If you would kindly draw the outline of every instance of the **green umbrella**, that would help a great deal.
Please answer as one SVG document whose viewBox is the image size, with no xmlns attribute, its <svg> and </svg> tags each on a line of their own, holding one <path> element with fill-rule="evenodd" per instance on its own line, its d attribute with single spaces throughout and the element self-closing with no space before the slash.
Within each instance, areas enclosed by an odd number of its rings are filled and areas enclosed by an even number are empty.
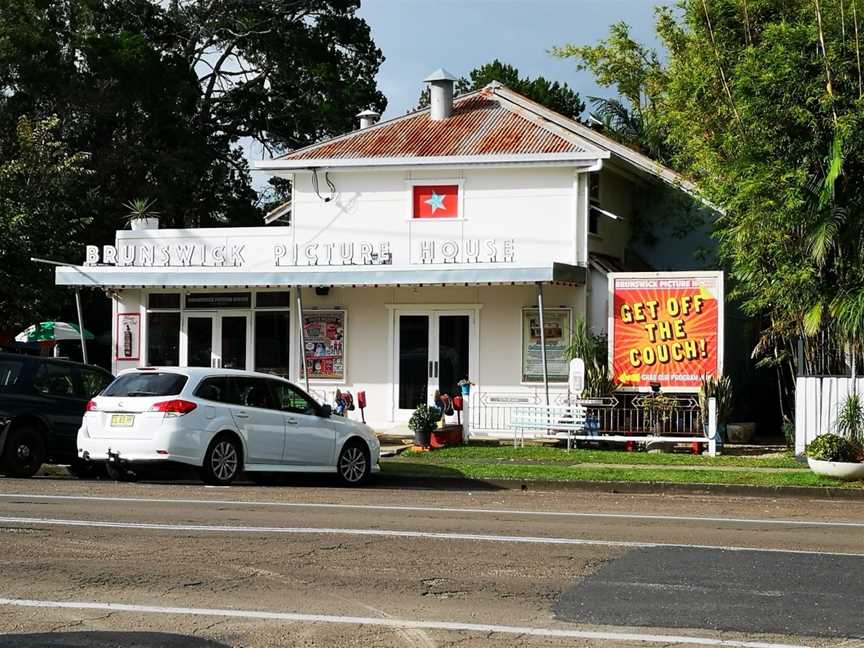
<svg viewBox="0 0 864 648">
<path fill-rule="evenodd" d="M 71 340 L 80 341 L 80 329 L 78 325 L 70 323 L 50 321 L 32 325 L 14 337 L 17 342 L 30 342 L 53 341 Z M 85 339 L 90 340 L 94 339 L 94 335 L 85 329 L 84 334 Z"/>
</svg>

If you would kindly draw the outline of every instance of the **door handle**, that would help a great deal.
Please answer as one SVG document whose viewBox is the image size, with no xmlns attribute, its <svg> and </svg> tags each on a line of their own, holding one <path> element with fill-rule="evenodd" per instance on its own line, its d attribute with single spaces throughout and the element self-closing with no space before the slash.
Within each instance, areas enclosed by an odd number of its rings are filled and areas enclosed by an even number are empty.
<svg viewBox="0 0 864 648">
<path fill-rule="evenodd" d="M 438 378 L 439 370 L 439 361 L 434 361 L 434 378 Z"/>
<path fill-rule="evenodd" d="M 249 414 L 244 412 L 240 412 L 236 413 L 237 418 L 246 419 L 250 418 L 249 417 Z"/>
<path fill-rule="evenodd" d="M 298 421 L 296 419 L 290 418 L 286 418 L 285 420 L 287 425 L 298 425 Z"/>
<path fill-rule="evenodd" d="M 427 374 L 429 378 L 433 378 L 434 377 L 433 372 L 433 361 L 430 360 L 428 363 L 429 364 L 428 373 L 429 374 Z"/>
</svg>

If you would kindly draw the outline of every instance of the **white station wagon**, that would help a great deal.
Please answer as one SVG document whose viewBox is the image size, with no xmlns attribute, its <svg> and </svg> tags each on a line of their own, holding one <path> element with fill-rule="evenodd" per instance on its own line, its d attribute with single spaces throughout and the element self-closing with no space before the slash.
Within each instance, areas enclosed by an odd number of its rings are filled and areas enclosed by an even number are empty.
<svg viewBox="0 0 864 648">
<path fill-rule="evenodd" d="M 379 468 L 380 445 L 372 430 L 362 423 L 331 415 L 331 407 L 321 404 L 293 383 L 272 375 L 236 370 L 201 368 L 146 368 L 123 371 L 104 391 L 89 402 L 77 438 L 78 455 L 85 461 L 105 462 L 112 479 L 132 478 L 137 466 L 159 462 L 174 462 L 200 467 L 202 479 L 209 484 L 230 484 L 242 471 L 259 480 L 278 472 L 311 472 L 336 473 L 345 484 L 358 485 Z"/>
</svg>

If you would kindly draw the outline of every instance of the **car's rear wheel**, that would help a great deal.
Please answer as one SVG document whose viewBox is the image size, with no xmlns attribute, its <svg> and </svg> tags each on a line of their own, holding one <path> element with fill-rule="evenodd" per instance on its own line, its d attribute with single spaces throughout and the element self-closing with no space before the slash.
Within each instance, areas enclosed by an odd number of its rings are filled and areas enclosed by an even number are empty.
<svg viewBox="0 0 864 648">
<path fill-rule="evenodd" d="M 342 483 L 346 485 L 354 486 L 362 484 L 368 479 L 371 470 L 368 447 L 363 443 L 358 441 L 348 441 L 341 451 L 339 457 L 337 464 L 337 472 Z"/>
<path fill-rule="evenodd" d="M 204 482 L 213 485 L 227 485 L 234 481 L 242 470 L 241 449 L 239 443 L 229 435 L 223 434 L 215 438 L 211 443 L 205 455 L 201 473 Z"/>
<path fill-rule="evenodd" d="M 31 426 L 22 426 L 11 429 L 8 436 L 0 465 L 0 470 L 9 477 L 28 478 L 36 474 L 43 463 L 46 455 L 45 440 L 40 430 Z"/>
</svg>

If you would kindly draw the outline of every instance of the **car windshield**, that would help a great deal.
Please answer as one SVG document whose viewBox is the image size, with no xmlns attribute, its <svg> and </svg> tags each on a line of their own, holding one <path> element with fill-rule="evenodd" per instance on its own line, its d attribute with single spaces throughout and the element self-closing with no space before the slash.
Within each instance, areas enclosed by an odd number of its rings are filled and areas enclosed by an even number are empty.
<svg viewBox="0 0 864 648">
<path fill-rule="evenodd" d="M 139 373 L 135 372 L 123 375 L 119 377 L 110 385 L 106 388 L 102 395 L 109 397 L 142 397 L 175 395 L 181 392 L 187 380 L 186 376 L 174 373 L 161 373 L 157 372 Z"/>
</svg>

